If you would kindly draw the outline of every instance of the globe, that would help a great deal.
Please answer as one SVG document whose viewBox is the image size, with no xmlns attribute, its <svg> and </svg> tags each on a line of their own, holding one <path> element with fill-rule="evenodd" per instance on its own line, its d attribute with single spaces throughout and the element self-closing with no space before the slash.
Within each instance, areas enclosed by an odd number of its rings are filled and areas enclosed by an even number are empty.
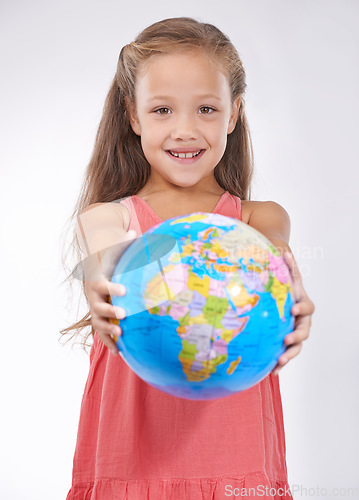
<svg viewBox="0 0 359 500">
<path fill-rule="evenodd" d="M 285 261 L 270 241 L 258 231 L 239 220 L 218 214 L 198 212 L 160 222 L 133 241 L 120 258 L 113 273 L 112 281 L 126 286 L 125 296 L 111 296 L 110 301 L 126 310 L 126 317 L 120 321 L 122 335 L 113 337 L 124 361 L 139 377 L 152 386 L 173 396 L 193 400 L 202 400 L 223 398 L 248 389 L 266 377 L 277 363 L 278 358 L 285 350 L 284 337 L 293 330 L 294 319 L 290 312 L 294 300 L 292 279 Z"/>
</svg>

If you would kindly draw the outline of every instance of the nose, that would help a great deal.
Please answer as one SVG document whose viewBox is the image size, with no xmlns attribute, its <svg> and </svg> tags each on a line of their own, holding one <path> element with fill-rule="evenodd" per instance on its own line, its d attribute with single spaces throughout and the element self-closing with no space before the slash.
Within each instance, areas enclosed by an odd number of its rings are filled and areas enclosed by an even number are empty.
<svg viewBox="0 0 359 500">
<path fill-rule="evenodd" d="M 196 125 L 195 118 L 186 113 L 181 113 L 183 114 L 178 115 L 173 122 L 171 137 L 173 139 L 181 139 L 187 141 L 191 139 L 196 139 L 198 136 L 197 126 Z"/>
</svg>

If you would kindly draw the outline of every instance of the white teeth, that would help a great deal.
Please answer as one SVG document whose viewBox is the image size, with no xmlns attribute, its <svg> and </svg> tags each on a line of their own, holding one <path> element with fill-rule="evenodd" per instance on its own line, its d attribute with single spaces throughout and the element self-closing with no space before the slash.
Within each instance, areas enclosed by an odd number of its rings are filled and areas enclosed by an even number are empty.
<svg viewBox="0 0 359 500">
<path fill-rule="evenodd" d="M 198 152 L 194 153 L 175 153 L 171 151 L 169 151 L 173 156 L 181 158 L 191 158 L 197 156 L 201 151 L 200 149 Z"/>
</svg>

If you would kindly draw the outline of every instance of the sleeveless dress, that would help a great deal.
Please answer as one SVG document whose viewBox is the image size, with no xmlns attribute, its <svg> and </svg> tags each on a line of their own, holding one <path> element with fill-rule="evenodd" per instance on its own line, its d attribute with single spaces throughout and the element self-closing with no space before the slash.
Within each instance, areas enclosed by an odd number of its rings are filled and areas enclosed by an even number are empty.
<svg viewBox="0 0 359 500">
<path fill-rule="evenodd" d="M 269 375 L 254 387 L 219 400 L 196 401 L 177 398 L 152 387 L 141 379 L 129 368 L 120 355 L 114 357 L 95 333 L 90 353 L 90 368 L 82 398 L 76 447 L 73 461 L 72 486 L 67 495 L 68 500 L 218 500 L 230 497 L 271 499 L 292 498 L 287 478 L 285 438 L 280 390 L 278 376 Z M 130 210 L 130 229 L 135 229 L 138 236 L 161 221 L 148 204 L 137 195 L 120 200 Z M 241 220 L 241 199 L 226 192 L 221 197 L 213 212 Z"/>
</svg>

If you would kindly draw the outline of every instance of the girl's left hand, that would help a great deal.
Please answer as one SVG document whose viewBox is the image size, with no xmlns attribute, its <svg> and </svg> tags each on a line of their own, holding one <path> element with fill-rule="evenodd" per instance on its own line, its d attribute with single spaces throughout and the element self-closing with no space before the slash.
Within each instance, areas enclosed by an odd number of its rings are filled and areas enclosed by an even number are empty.
<svg viewBox="0 0 359 500">
<path fill-rule="evenodd" d="M 284 338 L 284 343 L 288 346 L 286 350 L 279 358 L 277 363 L 272 372 L 273 375 L 277 375 L 284 365 L 293 358 L 298 355 L 302 348 L 302 342 L 308 338 L 311 324 L 311 317 L 315 310 L 315 306 L 308 296 L 304 289 L 301 276 L 293 255 L 288 251 L 283 254 L 292 276 L 294 296 L 296 301 L 291 310 L 292 315 L 295 316 L 294 330 Z"/>
</svg>

